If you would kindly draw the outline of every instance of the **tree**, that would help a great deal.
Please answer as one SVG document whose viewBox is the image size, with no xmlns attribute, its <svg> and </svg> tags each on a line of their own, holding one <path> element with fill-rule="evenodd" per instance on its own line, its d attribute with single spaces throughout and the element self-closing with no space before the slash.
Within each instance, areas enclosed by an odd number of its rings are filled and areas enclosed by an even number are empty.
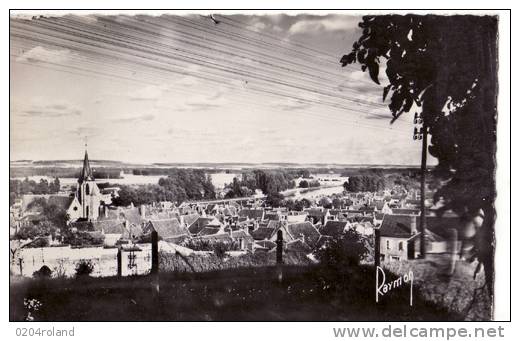
<svg viewBox="0 0 520 341">
<path fill-rule="evenodd" d="M 302 208 L 307 208 L 311 207 L 312 203 L 309 199 L 305 198 L 304 198 L 297 202 L 299 202 L 304 207 Z"/>
<path fill-rule="evenodd" d="M 51 193 L 57 193 L 59 192 L 61 187 L 60 182 L 58 177 L 55 177 L 54 181 L 49 185 L 49 189 Z"/>
<path fill-rule="evenodd" d="M 277 192 L 275 192 L 267 194 L 266 201 L 265 201 L 267 206 L 274 207 L 279 207 L 283 206 L 284 201 L 284 197 L 281 193 Z"/>
<path fill-rule="evenodd" d="M 23 240 L 30 239 L 32 240 L 40 236 L 41 236 L 45 235 L 45 231 L 43 230 L 41 225 L 39 223 L 37 224 L 27 225 L 23 225 L 23 226 L 19 228 L 15 236 L 16 239 L 21 239 Z"/>
<path fill-rule="evenodd" d="M 497 78 L 497 18 L 488 16 L 448 16 L 388 15 L 383 16 L 365 16 L 359 25 L 363 30 L 362 36 L 353 45 L 352 51 L 340 59 L 343 66 L 358 62 L 363 70 L 368 72 L 372 80 L 379 85 L 379 66 L 386 64 L 386 73 L 389 83 L 383 89 L 383 100 L 389 97 L 389 108 L 395 121 L 404 113 L 410 112 L 416 107 L 421 113 L 423 125 L 431 136 L 428 152 L 439 160 L 434 173 L 445 181 L 436 193 L 435 200 L 444 199 L 444 210 L 451 209 L 469 219 L 482 215 L 483 222 L 472 239 L 474 243 L 470 260 L 477 258 L 479 262 L 475 274 L 483 265 L 488 290 L 493 293 L 495 235 L 494 230 L 495 211 L 494 204 L 496 193 L 494 177 L 495 173 Z"/>
<path fill-rule="evenodd" d="M 342 200 L 338 198 L 334 198 L 332 201 L 332 206 L 336 209 L 341 209 L 343 205 L 343 201 Z"/>
<path fill-rule="evenodd" d="M 361 175 L 363 176 L 351 176 L 343 185 L 346 191 L 353 192 L 374 192 L 386 189 L 386 182 L 384 178 L 385 177 L 377 176 Z"/>
<path fill-rule="evenodd" d="M 299 175 L 303 178 L 306 179 L 311 178 L 311 175 L 309 170 L 305 169 L 301 171 Z"/>
<path fill-rule="evenodd" d="M 325 246 L 315 251 L 315 255 L 322 265 L 341 271 L 345 268 L 359 265 L 360 261 L 369 255 L 372 251 L 368 241 L 360 234 L 353 230 L 349 230 L 337 236 L 328 241 Z"/>
<path fill-rule="evenodd" d="M 319 205 L 323 207 L 323 208 L 330 209 L 333 207 L 331 198 L 326 197 L 324 197 L 319 200 Z"/>
<path fill-rule="evenodd" d="M 301 180 L 303 181 L 300 181 L 299 186 L 301 188 L 308 188 L 309 186 L 309 182 L 305 180 Z"/>
</svg>

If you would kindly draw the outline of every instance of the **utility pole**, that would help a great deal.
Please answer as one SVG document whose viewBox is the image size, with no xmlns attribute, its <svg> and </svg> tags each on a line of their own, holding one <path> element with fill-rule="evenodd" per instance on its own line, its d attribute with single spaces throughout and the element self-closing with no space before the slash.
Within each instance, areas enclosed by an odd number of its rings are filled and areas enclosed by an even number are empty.
<svg viewBox="0 0 520 341">
<path fill-rule="evenodd" d="M 425 195 L 426 170 L 427 158 L 427 149 L 428 145 L 427 140 L 428 132 L 426 124 L 421 114 L 416 113 L 414 119 L 414 124 L 421 124 L 422 128 L 420 129 L 414 128 L 414 133 L 413 140 L 422 140 L 421 172 L 420 195 L 420 222 L 419 226 L 420 238 L 420 258 L 425 258 L 425 232 L 426 228 Z"/>
<path fill-rule="evenodd" d="M 420 208 L 421 212 L 420 219 L 420 258 L 425 258 L 425 232 L 426 228 L 425 195 L 426 170 L 427 156 L 427 127 L 423 122 L 422 131 L 422 146 L 421 169 L 421 188 L 420 186 L 421 194 L 421 201 Z"/>
</svg>

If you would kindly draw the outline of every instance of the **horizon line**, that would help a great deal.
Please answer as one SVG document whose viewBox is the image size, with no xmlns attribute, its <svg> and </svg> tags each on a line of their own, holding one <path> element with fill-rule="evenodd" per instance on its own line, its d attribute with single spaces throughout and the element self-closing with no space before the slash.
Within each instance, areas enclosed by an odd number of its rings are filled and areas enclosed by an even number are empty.
<svg viewBox="0 0 520 341">
<path fill-rule="evenodd" d="M 278 161 L 258 162 L 221 161 L 209 161 L 187 162 L 145 162 L 147 163 L 104 159 L 90 159 L 90 162 L 99 163 L 107 162 L 131 165 L 137 164 L 145 166 L 148 165 L 152 166 L 183 165 L 262 165 L 324 165 L 347 166 L 390 166 L 413 167 L 420 167 L 420 164 L 388 164 L 366 163 L 341 163 L 332 162 L 328 163 L 322 162 L 282 162 Z M 84 159 L 50 159 L 40 160 L 20 159 L 18 160 L 10 160 L 10 163 L 25 162 L 35 163 L 70 162 L 76 162 L 81 163 Z"/>
</svg>

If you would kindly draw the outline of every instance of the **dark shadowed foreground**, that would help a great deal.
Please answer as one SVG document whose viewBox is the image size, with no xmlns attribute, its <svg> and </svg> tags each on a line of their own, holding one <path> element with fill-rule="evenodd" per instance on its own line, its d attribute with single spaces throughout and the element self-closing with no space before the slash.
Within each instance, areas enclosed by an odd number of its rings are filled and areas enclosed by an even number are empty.
<svg viewBox="0 0 520 341">
<path fill-rule="evenodd" d="M 409 307 L 409 287 L 402 287 L 385 296 L 379 304 L 375 303 L 375 287 L 374 268 L 367 266 L 356 267 L 340 274 L 321 267 L 284 267 L 283 282 L 278 282 L 275 267 L 234 269 L 203 273 L 165 273 L 160 275 L 160 289 L 158 293 L 151 276 L 116 278 L 51 279 L 42 280 L 11 278 L 10 293 L 10 320 L 27 320 L 28 310 L 35 321 L 358 321 L 362 320 L 407 321 L 436 321 L 463 320 L 463 318 L 418 297 L 414 298 L 414 307 Z M 33 309 L 29 301 L 38 303 L 37 311 Z"/>
</svg>

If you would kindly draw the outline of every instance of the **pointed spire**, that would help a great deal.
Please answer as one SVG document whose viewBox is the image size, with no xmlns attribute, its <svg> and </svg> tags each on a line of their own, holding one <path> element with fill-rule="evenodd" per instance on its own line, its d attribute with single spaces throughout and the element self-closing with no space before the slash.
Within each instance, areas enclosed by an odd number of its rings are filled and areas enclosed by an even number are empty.
<svg viewBox="0 0 520 341">
<path fill-rule="evenodd" d="M 81 183 L 84 181 L 89 181 L 87 180 L 93 181 L 94 179 L 91 168 L 90 167 L 87 150 L 85 150 L 85 154 L 83 164 L 83 168 L 80 175 L 78 182 Z"/>
</svg>

